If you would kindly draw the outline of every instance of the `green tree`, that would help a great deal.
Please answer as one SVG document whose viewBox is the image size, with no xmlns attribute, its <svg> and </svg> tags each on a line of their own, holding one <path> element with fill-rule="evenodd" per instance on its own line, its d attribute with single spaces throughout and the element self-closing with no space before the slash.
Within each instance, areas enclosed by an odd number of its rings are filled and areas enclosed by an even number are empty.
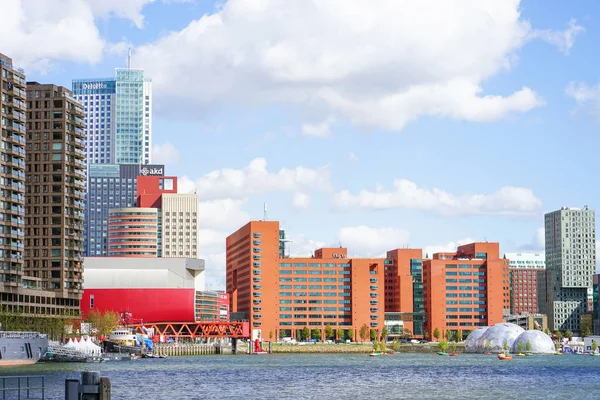
<svg viewBox="0 0 600 400">
<path fill-rule="evenodd" d="M 595 353 L 598 348 L 598 345 L 596 341 L 594 340 L 592 340 L 592 349 Z"/>
<path fill-rule="evenodd" d="M 457 330 L 455 334 L 455 341 L 457 342 L 462 341 L 463 337 L 463 334 L 461 330 Z"/>
<path fill-rule="evenodd" d="M 440 332 L 438 328 L 435 328 L 433 333 L 433 337 L 438 341 L 440 337 Z"/>
<path fill-rule="evenodd" d="M 379 344 L 379 348 L 381 352 L 386 352 L 386 342 L 384 341 L 380 341 Z"/>
<path fill-rule="evenodd" d="M 506 339 L 504 342 L 503 348 L 505 351 L 509 351 L 510 347 L 509 348 L 508 342 Z"/>
<path fill-rule="evenodd" d="M 518 353 L 522 353 L 523 349 L 523 344 L 522 340 L 519 340 L 518 344 L 517 342 L 517 347 Z"/>
<path fill-rule="evenodd" d="M 375 341 L 373 343 L 373 352 L 378 352 L 379 350 L 379 342 Z"/>
<path fill-rule="evenodd" d="M 529 352 L 531 351 L 532 345 L 531 347 L 531 343 L 532 342 L 528 341 L 526 343 L 526 351 Z"/>
<path fill-rule="evenodd" d="M 365 324 L 363 324 L 360 329 L 359 334 L 360 339 L 364 342 L 367 338 L 369 333 L 369 329 L 367 325 Z"/>
<path fill-rule="evenodd" d="M 384 326 L 381 332 L 381 341 L 383 341 L 385 343 L 387 341 L 388 331 L 387 327 Z"/>
<path fill-rule="evenodd" d="M 348 338 L 351 340 L 349 341 L 353 341 L 354 337 L 354 330 L 351 326 L 350 329 L 348 331 Z"/>
<path fill-rule="evenodd" d="M 326 325 L 325 328 L 325 335 L 326 339 L 331 339 L 333 335 L 333 330 L 331 326 L 330 325 Z"/>
<path fill-rule="evenodd" d="M 310 332 L 309 328 L 305 326 L 302 330 L 302 340 L 305 341 L 309 338 Z"/>
<path fill-rule="evenodd" d="M 457 344 L 456 342 L 452 342 L 449 344 L 451 351 L 451 353 L 456 353 Z"/>
<path fill-rule="evenodd" d="M 425 331 L 423 337 L 424 335 L 424 339 L 427 340 L 429 339 L 429 332 L 427 331 Z"/>
<path fill-rule="evenodd" d="M 370 339 L 371 341 L 375 341 L 377 338 L 377 331 L 374 329 L 370 329 Z"/>
<path fill-rule="evenodd" d="M 398 351 L 400 347 L 400 343 L 395 339 L 391 344 L 391 349 L 395 351 Z"/>
<path fill-rule="evenodd" d="M 441 352 L 446 352 L 446 351 L 448 348 L 448 344 L 447 340 L 443 339 L 439 341 L 438 346 L 438 347 Z"/>
<path fill-rule="evenodd" d="M 558 330 L 557 329 L 554 333 L 554 334 L 559 342 L 560 340 L 561 342 L 562 337 L 563 337 L 562 333 Z"/>
<path fill-rule="evenodd" d="M 320 329 L 316 329 L 316 328 L 312 330 L 311 334 L 311 338 L 316 340 L 320 340 L 321 338 L 321 333 Z"/>
<path fill-rule="evenodd" d="M 485 339 L 484 342 L 484 348 L 486 351 L 490 351 L 491 347 L 491 345 L 488 339 Z"/>
<path fill-rule="evenodd" d="M 584 337 L 589 336 L 593 333 L 592 332 L 591 322 L 587 320 L 589 319 L 583 319 L 582 317 L 581 326 L 581 336 Z"/>
<path fill-rule="evenodd" d="M 566 331 L 564 336 L 570 340 L 572 339 L 573 335 L 572 331 L 570 330 L 568 330 Z"/>
<path fill-rule="evenodd" d="M 544 333 L 547 333 L 545 334 L 550 335 L 550 332 L 547 327 L 545 330 L 544 328 Z"/>
</svg>

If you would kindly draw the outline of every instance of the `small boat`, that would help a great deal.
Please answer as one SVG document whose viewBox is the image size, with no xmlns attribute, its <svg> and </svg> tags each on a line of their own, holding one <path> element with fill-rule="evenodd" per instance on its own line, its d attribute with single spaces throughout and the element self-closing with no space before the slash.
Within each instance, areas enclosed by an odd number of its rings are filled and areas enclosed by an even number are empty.
<svg viewBox="0 0 600 400">
<path fill-rule="evenodd" d="M 448 356 L 450 355 L 446 352 L 439 351 L 437 354 L 441 356 Z"/>
<path fill-rule="evenodd" d="M 486 355 L 490 355 L 494 353 L 487 351 L 482 354 Z"/>
<path fill-rule="evenodd" d="M 564 353 L 560 352 L 558 352 L 558 351 L 553 354 L 555 355 L 561 355 Z"/>
<path fill-rule="evenodd" d="M 503 353 L 499 353 L 498 355 L 498 359 L 503 360 L 512 360 L 512 356 L 509 354 Z"/>
<path fill-rule="evenodd" d="M 600 356 L 600 353 L 590 353 L 591 356 Z"/>
<path fill-rule="evenodd" d="M 377 352 L 373 352 L 368 355 L 370 356 L 377 356 L 381 355 L 381 354 Z"/>
<path fill-rule="evenodd" d="M 516 354 L 516 356 L 521 356 L 522 357 L 527 355 L 522 353 L 521 353 L 517 353 L 519 354 Z"/>
<path fill-rule="evenodd" d="M 533 356 L 533 353 L 529 352 L 525 353 L 526 356 Z"/>
<path fill-rule="evenodd" d="M 393 351 L 393 350 L 388 353 L 393 355 L 396 354 L 396 351 Z"/>
<path fill-rule="evenodd" d="M 452 357 L 458 356 L 458 353 L 450 353 L 449 356 L 454 356 Z"/>
</svg>

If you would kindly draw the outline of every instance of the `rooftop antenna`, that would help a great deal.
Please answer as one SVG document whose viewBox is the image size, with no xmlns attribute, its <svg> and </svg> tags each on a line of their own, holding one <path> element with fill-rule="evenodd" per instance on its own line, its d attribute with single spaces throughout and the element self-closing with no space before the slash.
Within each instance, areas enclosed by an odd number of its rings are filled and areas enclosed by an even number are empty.
<svg viewBox="0 0 600 400">
<path fill-rule="evenodd" d="M 128 69 L 131 69 L 131 47 L 129 47 L 128 50 L 128 64 L 127 62 Z"/>
<path fill-rule="evenodd" d="M 266 221 L 267 219 L 267 204 L 265 201 L 264 206 L 264 211 L 263 220 Z"/>
</svg>

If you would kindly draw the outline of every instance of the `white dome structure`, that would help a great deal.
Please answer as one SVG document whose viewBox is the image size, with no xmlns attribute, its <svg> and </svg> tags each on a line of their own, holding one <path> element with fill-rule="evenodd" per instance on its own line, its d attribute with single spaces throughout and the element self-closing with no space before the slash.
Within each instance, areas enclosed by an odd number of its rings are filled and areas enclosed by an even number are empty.
<svg viewBox="0 0 600 400">
<path fill-rule="evenodd" d="M 527 330 L 519 335 L 512 345 L 512 352 L 518 352 L 518 344 L 522 342 L 522 351 L 527 351 L 527 343 L 530 343 L 530 353 L 551 354 L 555 352 L 555 347 L 554 343 L 550 337 L 542 331 L 536 330 Z"/>
<path fill-rule="evenodd" d="M 478 341 L 484 334 L 487 331 L 488 327 L 485 327 L 474 330 L 471 334 L 469 334 L 465 341 L 465 351 L 468 352 L 477 352 L 478 347 Z"/>
<path fill-rule="evenodd" d="M 510 350 L 516 338 L 526 330 L 517 325 L 510 323 L 506 323 L 502 322 L 486 328 L 483 334 L 479 333 L 480 329 L 476 330 L 467 337 L 466 341 L 470 343 L 469 347 L 465 346 L 465 351 L 470 352 L 501 351 L 504 349 L 504 345 L 507 344 Z M 472 334 L 476 335 L 474 340 L 470 340 Z"/>
</svg>

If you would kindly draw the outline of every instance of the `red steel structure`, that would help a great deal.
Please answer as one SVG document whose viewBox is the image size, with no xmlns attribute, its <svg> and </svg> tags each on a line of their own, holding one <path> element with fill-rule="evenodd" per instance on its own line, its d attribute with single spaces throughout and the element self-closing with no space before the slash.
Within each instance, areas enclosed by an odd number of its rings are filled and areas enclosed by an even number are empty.
<svg viewBox="0 0 600 400">
<path fill-rule="evenodd" d="M 195 339 L 196 338 L 250 338 L 249 322 L 192 322 L 188 323 L 172 322 L 160 322 L 162 323 L 142 324 L 134 324 L 133 327 L 137 333 L 145 333 L 143 329 L 154 329 L 155 335 L 162 335 L 166 337 Z"/>
</svg>

